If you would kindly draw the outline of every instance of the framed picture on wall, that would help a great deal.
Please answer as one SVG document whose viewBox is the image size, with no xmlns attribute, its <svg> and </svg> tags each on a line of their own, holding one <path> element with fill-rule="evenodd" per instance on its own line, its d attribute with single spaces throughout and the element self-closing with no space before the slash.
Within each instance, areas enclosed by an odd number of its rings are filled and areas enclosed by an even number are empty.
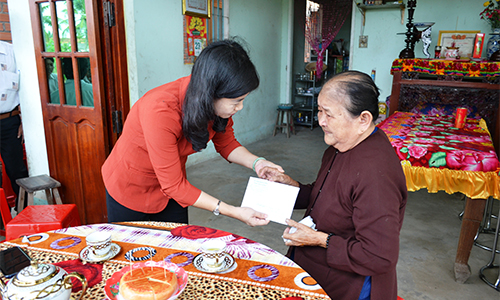
<svg viewBox="0 0 500 300">
<path fill-rule="evenodd" d="M 182 4 L 183 14 L 197 17 L 206 18 L 210 18 L 211 16 L 211 0 L 182 0 Z"/>
<path fill-rule="evenodd" d="M 447 47 L 458 47 L 458 53 L 461 58 L 469 58 L 472 56 L 476 34 L 481 32 L 478 30 L 474 30 L 472 31 L 439 31 L 438 46 L 441 46 L 441 51 L 440 58 L 445 57 L 445 52 Z"/>
</svg>

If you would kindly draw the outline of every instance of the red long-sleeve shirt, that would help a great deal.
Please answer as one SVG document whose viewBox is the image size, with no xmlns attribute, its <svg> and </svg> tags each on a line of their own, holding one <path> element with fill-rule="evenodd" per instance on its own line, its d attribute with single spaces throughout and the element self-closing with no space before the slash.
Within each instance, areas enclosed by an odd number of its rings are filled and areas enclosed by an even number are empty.
<svg viewBox="0 0 500 300">
<path fill-rule="evenodd" d="M 102 167 L 102 173 L 105 186 L 109 194 L 119 203 L 130 209 L 146 213 L 156 213 L 162 211 L 166 206 L 170 198 L 175 199 L 183 207 L 189 206 L 195 203 L 202 191 L 187 182 L 185 165 L 188 155 L 195 153 L 190 142 L 184 137 L 182 129 L 182 107 L 190 76 L 163 85 L 149 91 L 134 104 L 129 113 L 122 134 Z M 226 159 L 231 152 L 240 145 L 234 137 L 233 120 L 229 119 L 225 132 L 216 133 L 212 128 L 212 122 L 208 126 L 208 132 L 217 152 Z"/>
</svg>

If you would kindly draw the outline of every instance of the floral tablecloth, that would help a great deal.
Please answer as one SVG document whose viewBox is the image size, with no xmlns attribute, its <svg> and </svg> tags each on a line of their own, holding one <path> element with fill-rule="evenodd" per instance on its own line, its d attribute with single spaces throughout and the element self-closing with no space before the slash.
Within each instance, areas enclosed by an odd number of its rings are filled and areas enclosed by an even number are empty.
<svg viewBox="0 0 500 300">
<path fill-rule="evenodd" d="M 105 288 L 106 280 L 126 266 L 141 261 L 165 261 L 176 264 L 184 269 L 189 275 L 188 282 L 184 291 L 178 298 L 179 300 L 218 299 L 284 299 L 288 297 L 299 297 L 304 300 L 323 299 L 330 299 L 319 285 L 300 267 L 283 255 L 262 244 L 231 233 L 201 226 L 159 222 L 127 222 L 115 224 L 100 224 L 86 225 L 57 230 L 41 234 L 36 234 L 28 238 L 21 238 L 1 243 L 0 249 L 15 246 L 24 247 L 31 257 L 41 262 L 75 264 L 74 261 L 85 248 L 85 237 L 92 232 L 97 231 L 111 232 L 112 241 L 120 246 L 120 252 L 112 259 L 102 263 L 102 280 L 88 290 L 85 299 L 106 299 Z M 226 242 L 227 250 L 235 259 L 235 265 L 224 273 L 204 273 L 194 267 L 193 260 L 201 251 L 201 244 L 210 239 L 219 239 Z M 94 267 L 92 263 L 87 267 Z M 75 267 L 82 268 L 81 264 Z"/>
<path fill-rule="evenodd" d="M 391 75 L 395 72 L 415 72 L 433 75 L 448 75 L 474 77 L 491 77 L 500 76 L 500 62 L 482 61 L 479 62 L 473 61 L 447 60 L 443 59 L 420 59 L 416 58 L 414 59 L 397 59 L 393 61 L 391 69 Z"/>
<path fill-rule="evenodd" d="M 430 193 L 443 190 L 449 193 L 460 192 L 473 199 L 485 199 L 491 196 L 500 200 L 499 179 L 500 164 L 484 121 L 479 119 L 467 119 L 464 128 L 460 129 L 454 127 L 454 116 L 446 115 L 425 115 L 406 112 L 396 112 L 377 126 L 388 135 L 394 149 L 399 157 L 406 176 L 408 191 L 415 191 L 426 187 Z"/>
</svg>

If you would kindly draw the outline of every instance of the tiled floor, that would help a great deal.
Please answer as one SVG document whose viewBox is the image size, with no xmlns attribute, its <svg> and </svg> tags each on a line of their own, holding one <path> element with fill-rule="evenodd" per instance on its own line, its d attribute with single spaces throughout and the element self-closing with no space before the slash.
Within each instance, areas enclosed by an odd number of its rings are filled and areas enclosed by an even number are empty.
<svg viewBox="0 0 500 300">
<path fill-rule="evenodd" d="M 400 255 L 398 266 L 399 295 L 407 300 L 420 299 L 425 300 L 448 299 L 500 299 L 500 293 L 485 284 L 479 277 L 479 269 L 490 260 L 491 253 L 474 246 L 469 261 L 472 274 L 465 284 L 455 283 L 453 268 L 461 222 L 458 216 L 463 208 L 464 202 L 460 194 L 449 195 L 445 193 L 430 194 L 423 190 L 409 194 L 404 224 L 401 232 Z M 327 147 L 323 140 L 323 134 L 320 128 L 310 129 L 298 126 L 297 134 L 287 139 L 285 134 L 280 134 L 246 146 L 252 152 L 283 166 L 286 172 L 294 178 L 304 183 L 312 182 L 315 178 L 323 152 Z M 204 191 L 233 205 L 240 205 L 249 176 L 256 176 L 252 171 L 235 164 L 230 164 L 221 158 L 216 158 L 187 168 L 189 181 Z M 265 244 L 284 254 L 287 248 L 280 237 L 286 226 L 275 223 L 262 227 L 251 228 L 239 221 L 223 216 L 216 217 L 210 212 L 190 207 L 190 223 L 207 226 L 232 232 Z M 479 237 L 487 243 L 492 244 L 493 234 L 484 234 Z M 302 218 L 304 211 L 295 211 L 292 218 L 298 221 Z M 495 201 L 494 213 L 498 212 L 499 201 Z M 500 258 L 497 254 L 497 264 Z"/>
</svg>

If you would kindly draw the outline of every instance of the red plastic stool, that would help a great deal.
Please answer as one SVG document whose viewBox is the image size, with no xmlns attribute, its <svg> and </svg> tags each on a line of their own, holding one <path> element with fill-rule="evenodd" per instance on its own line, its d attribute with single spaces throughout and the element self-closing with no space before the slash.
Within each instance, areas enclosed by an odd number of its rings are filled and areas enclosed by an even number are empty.
<svg viewBox="0 0 500 300">
<path fill-rule="evenodd" d="M 28 206 L 23 210 L 14 218 L 10 222 L 6 224 L 6 240 L 9 240 L 17 238 L 21 236 L 44 232 L 52 230 L 65 228 L 73 226 L 79 226 L 81 223 L 77 208 L 75 204 L 63 204 L 61 205 L 36 205 Z"/>
</svg>

